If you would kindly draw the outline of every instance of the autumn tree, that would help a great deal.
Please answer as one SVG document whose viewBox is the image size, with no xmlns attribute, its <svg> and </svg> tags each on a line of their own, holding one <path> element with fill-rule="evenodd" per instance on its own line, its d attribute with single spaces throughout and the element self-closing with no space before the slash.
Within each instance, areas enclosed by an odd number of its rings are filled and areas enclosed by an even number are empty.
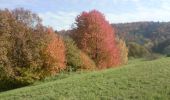
<svg viewBox="0 0 170 100">
<path fill-rule="evenodd" d="M 5 88 L 5 84 L 7 84 L 6 81 L 7 79 L 8 81 L 10 77 L 14 74 L 12 70 L 9 55 L 8 57 L 10 50 L 11 52 L 11 28 L 9 22 L 13 21 L 12 20 L 12 18 L 9 10 L 5 9 L 6 10 L 0 10 L 0 92 L 3 89 L 7 88 L 7 85 Z M 8 83 L 10 83 L 9 81 Z"/>
<path fill-rule="evenodd" d="M 124 41 L 121 39 L 117 38 L 116 41 L 117 42 L 120 53 L 120 63 L 123 64 L 127 64 L 128 60 L 128 47 L 126 45 L 125 41 Z"/>
<path fill-rule="evenodd" d="M 11 37 L 10 32 L 11 28 L 10 27 L 9 20 L 10 22 L 10 17 L 11 15 L 9 11 L 7 10 L 4 11 L 0 10 L 0 65 L 7 66 L 5 65 L 10 65 L 8 64 L 9 60 L 7 56 L 8 51 L 11 45 L 10 42 L 10 35 Z"/>
<path fill-rule="evenodd" d="M 28 26 L 28 27 L 32 27 L 32 28 L 36 26 L 41 24 L 42 22 L 41 18 L 35 13 L 34 13 L 29 10 L 22 8 L 17 8 L 13 10 L 12 9 L 12 14 L 13 16 L 16 20 L 21 22 Z"/>
<path fill-rule="evenodd" d="M 76 18 L 76 27 L 74 30 L 74 34 L 73 32 L 72 36 L 75 40 L 78 46 L 81 50 L 89 55 L 95 62 L 99 69 L 100 68 L 112 67 L 120 63 L 119 55 L 119 51 L 115 42 L 115 34 L 114 30 L 110 25 L 108 21 L 106 21 L 104 15 L 100 13 L 100 12 L 96 10 L 93 10 L 89 12 L 84 12 Z"/>
<path fill-rule="evenodd" d="M 0 37 L 1 41 L 0 44 L 2 52 L 3 55 L 0 54 L 1 62 L 1 75 L 6 78 L 1 78 L 0 81 L 1 79 L 4 83 L 4 84 L 8 85 L 9 82 L 11 86 L 19 87 L 21 84 L 24 85 L 29 84 L 40 78 L 40 77 L 37 73 L 37 70 L 42 65 L 38 63 L 43 60 L 37 60 L 37 57 L 35 56 L 39 55 L 40 46 L 36 44 L 40 44 L 41 42 L 38 38 L 42 38 L 45 43 L 45 39 L 41 36 L 37 38 L 35 39 L 36 36 L 32 34 L 36 34 L 38 36 L 37 32 L 35 32 L 35 30 L 30 27 L 28 27 L 25 23 L 16 20 L 11 11 L 7 10 L 3 10 L 5 11 L 1 11 L 0 19 L 2 18 L 1 22 L 0 23 L 2 24 L 0 30 L 1 35 Z M 41 58 L 40 55 L 38 58 L 42 59 Z"/>
<path fill-rule="evenodd" d="M 1 11 L 0 12 L 0 82 L 0 90 L 5 87 L 12 88 L 21 87 L 21 86 L 30 84 L 37 80 L 41 79 L 50 75 L 54 75 L 56 74 L 61 70 L 65 69 L 65 47 L 62 38 L 55 34 L 55 32 L 51 29 L 44 26 L 40 24 L 35 27 L 31 27 L 28 25 L 34 25 L 34 22 L 27 21 L 31 24 L 28 24 L 15 18 L 15 15 L 13 15 L 12 11 L 8 10 L 3 10 Z M 31 12 L 22 10 L 22 12 L 24 20 L 28 20 L 27 17 L 28 16 L 26 12 Z"/>
<path fill-rule="evenodd" d="M 54 75 L 61 71 L 62 69 L 63 71 L 66 67 L 65 51 L 65 47 L 64 42 L 61 37 L 56 34 L 53 30 L 52 28 L 48 28 L 48 33 L 50 40 L 47 44 L 47 46 L 43 49 L 42 54 L 43 54 L 44 62 L 43 67 L 44 65 L 45 70 L 44 72 L 50 75 Z"/>
</svg>

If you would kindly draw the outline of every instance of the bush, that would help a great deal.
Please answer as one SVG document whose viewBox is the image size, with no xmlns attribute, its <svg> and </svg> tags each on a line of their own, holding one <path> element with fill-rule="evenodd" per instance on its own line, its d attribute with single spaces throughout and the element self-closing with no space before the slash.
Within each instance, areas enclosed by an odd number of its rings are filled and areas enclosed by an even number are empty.
<svg viewBox="0 0 170 100">
<path fill-rule="evenodd" d="M 14 88 L 20 87 L 20 83 L 19 85 L 15 84 L 14 83 L 14 78 L 11 77 L 14 75 L 13 70 L 10 69 L 12 68 L 2 65 L 1 63 L 0 65 L 0 92 L 3 91 L 8 90 Z"/>
<path fill-rule="evenodd" d="M 164 48 L 163 54 L 170 55 L 170 45 L 168 45 L 168 46 Z"/>
<path fill-rule="evenodd" d="M 153 51 L 158 52 L 156 53 L 166 54 L 170 53 L 170 39 L 167 39 L 163 41 L 158 43 L 158 44 L 153 47 Z"/>
<path fill-rule="evenodd" d="M 170 54 L 167 54 L 167 57 L 170 57 Z"/>
<path fill-rule="evenodd" d="M 86 70 L 93 70 L 97 67 L 96 66 L 94 62 L 91 58 L 88 58 L 90 57 L 85 54 L 86 53 L 80 52 L 80 56 L 82 61 L 81 69 Z"/>
<path fill-rule="evenodd" d="M 66 53 L 67 67 L 67 71 L 76 71 L 81 68 L 83 62 L 82 61 L 80 57 L 80 51 L 73 40 L 71 38 L 67 37 L 64 38 L 66 49 Z"/>
<path fill-rule="evenodd" d="M 80 50 L 78 48 L 75 43 L 71 38 L 67 37 L 64 38 L 64 39 L 66 47 L 66 51 L 67 65 L 67 71 L 71 71 L 84 70 L 91 70 L 95 69 L 96 65 L 95 67 L 95 64 L 92 59 L 91 59 L 84 53 Z"/>
<path fill-rule="evenodd" d="M 155 60 L 161 58 L 163 56 L 161 54 L 151 53 L 149 55 L 145 56 L 145 59 L 151 61 L 151 60 Z"/>
<path fill-rule="evenodd" d="M 144 57 L 150 54 L 149 53 L 149 52 L 145 47 L 133 42 L 129 42 L 131 43 L 128 43 L 129 54 L 127 55 L 130 57 L 136 57 L 134 58 Z"/>
</svg>

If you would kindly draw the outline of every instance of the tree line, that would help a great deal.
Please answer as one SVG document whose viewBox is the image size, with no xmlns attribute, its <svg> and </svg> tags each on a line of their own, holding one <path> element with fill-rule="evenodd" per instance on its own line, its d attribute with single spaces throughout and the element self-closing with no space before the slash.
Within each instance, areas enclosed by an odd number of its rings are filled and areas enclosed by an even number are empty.
<svg viewBox="0 0 170 100">
<path fill-rule="evenodd" d="M 17 8 L 12 10 L 6 9 L 0 10 L 0 83 L 0 91 L 19 87 L 31 84 L 37 80 L 41 80 L 49 76 L 53 76 L 63 71 L 68 72 L 72 71 L 89 70 L 96 70 L 114 67 L 116 67 L 127 63 L 128 59 L 128 49 L 126 45 L 125 41 L 115 36 L 115 30 L 109 23 L 105 18 L 103 14 L 96 10 L 94 10 L 87 12 L 83 12 L 75 18 L 75 27 L 70 30 L 68 35 L 62 35 L 55 31 L 51 27 L 47 27 L 42 24 L 42 20 L 37 14 L 23 8 Z"/>
</svg>

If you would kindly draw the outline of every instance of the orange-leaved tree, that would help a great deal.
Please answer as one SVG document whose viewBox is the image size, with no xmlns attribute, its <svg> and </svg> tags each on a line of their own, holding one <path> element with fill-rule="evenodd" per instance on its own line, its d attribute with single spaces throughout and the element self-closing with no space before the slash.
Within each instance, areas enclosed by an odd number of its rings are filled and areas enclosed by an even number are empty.
<svg viewBox="0 0 170 100">
<path fill-rule="evenodd" d="M 84 12 L 76 18 L 76 26 L 72 35 L 78 46 L 81 50 L 89 55 L 95 62 L 98 68 L 103 68 L 112 67 L 117 65 L 120 64 L 120 60 L 119 56 L 120 56 L 119 50 L 116 44 L 115 39 L 115 33 L 113 28 L 105 18 L 103 14 L 96 10 L 93 10 L 89 12 Z"/>
<path fill-rule="evenodd" d="M 45 58 L 44 64 L 43 64 L 45 68 L 46 68 L 45 73 L 47 73 L 51 75 L 54 75 L 60 71 L 66 68 L 65 62 L 66 64 L 65 55 L 65 46 L 63 41 L 62 38 L 55 33 L 52 28 L 49 28 L 48 31 L 49 38 L 50 40 L 46 47 L 42 53 L 44 54 L 44 60 Z"/>
</svg>

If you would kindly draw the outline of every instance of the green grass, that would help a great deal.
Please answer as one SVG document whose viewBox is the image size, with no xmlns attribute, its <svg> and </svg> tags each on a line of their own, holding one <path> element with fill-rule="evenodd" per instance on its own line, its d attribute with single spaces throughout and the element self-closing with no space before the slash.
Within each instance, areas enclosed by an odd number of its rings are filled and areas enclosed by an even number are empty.
<svg viewBox="0 0 170 100">
<path fill-rule="evenodd" d="M 4 92 L 0 93 L 0 100 L 59 100 L 95 100 L 150 100 L 170 100 L 170 58 L 162 58 L 157 60 L 151 61 L 145 61 L 141 59 L 135 60 L 130 61 L 128 65 L 122 66 L 118 68 L 111 69 L 95 72 L 77 73 L 69 75 L 61 75 L 58 77 L 54 77 L 46 80 L 46 81 L 37 83 L 32 86 L 30 86 L 22 88 Z"/>
</svg>

